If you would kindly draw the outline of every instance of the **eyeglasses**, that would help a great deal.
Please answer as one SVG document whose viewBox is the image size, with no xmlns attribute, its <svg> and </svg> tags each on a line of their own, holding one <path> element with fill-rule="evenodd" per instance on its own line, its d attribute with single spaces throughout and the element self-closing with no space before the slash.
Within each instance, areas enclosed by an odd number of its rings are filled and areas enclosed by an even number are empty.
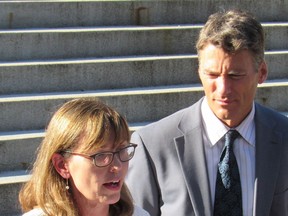
<svg viewBox="0 0 288 216">
<path fill-rule="evenodd" d="M 112 163 L 115 154 L 118 154 L 119 158 L 121 162 L 126 162 L 132 159 L 134 155 L 137 144 L 134 144 L 130 143 L 129 145 L 122 148 L 117 151 L 113 152 L 110 151 L 97 153 L 92 155 L 84 154 L 75 152 L 67 151 L 62 151 L 73 155 L 77 155 L 85 157 L 93 160 L 94 165 L 98 167 L 104 167 L 109 165 Z"/>
</svg>

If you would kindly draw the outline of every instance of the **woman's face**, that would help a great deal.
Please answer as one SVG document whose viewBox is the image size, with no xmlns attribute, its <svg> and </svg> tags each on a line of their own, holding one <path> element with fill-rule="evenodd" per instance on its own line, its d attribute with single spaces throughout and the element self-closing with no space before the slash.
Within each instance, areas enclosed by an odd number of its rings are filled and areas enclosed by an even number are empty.
<svg viewBox="0 0 288 216">
<path fill-rule="evenodd" d="M 70 187 L 72 190 L 72 194 L 78 205 L 82 205 L 84 203 L 97 204 L 113 204 L 119 201 L 121 188 L 124 182 L 125 177 L 128 169 L 128 162 L 121 162 L 118 154 L 116 154 L 111 164 L 105 167 L 97 167 L 93 164 L 93 160 L 79 155 L 72 155 L 67 159 L 66 164 L 68 170 L 70 174 Z M 88 152 L 89 156 L 90 155 L 101 152 L 108 151 L 115 151 L 118 149 L 128 145 L 126 141 L 122 143 L 116 148 L 114 146 L 114 135 L 111 135 L 107 142 L 105 146 L 96 152 Z M 76 150 L 74 152 L 82 153 Z"/>
</svg>

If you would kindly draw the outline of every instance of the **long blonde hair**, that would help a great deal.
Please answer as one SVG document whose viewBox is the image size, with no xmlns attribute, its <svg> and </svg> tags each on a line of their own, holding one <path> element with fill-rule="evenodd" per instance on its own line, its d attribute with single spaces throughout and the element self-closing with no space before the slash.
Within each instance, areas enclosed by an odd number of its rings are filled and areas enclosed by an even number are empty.
<svg viewBox="0 0 288 216">
<path fill-rule="evenodd" d="M 53 116 L 47 128 L 45 137 L 39 147 L 37 157 L 32 170 L 32 177 L 22 188 L 19 195 L 19 200 L 23 211 L 26 212 L 36 207 L 42 209 L 47 216 L 78 216 L 78 211 L 76 205 L 74 204 L 72 194 L 66 190 L 66 180 L 60 176 L 53 166 L 51 158 L 54 153 L 58 153 L 67 149 L 72 149 L 78 144 L 81 138 L 81 149 L 84 151 L 95 150 L 104 145 L 106 140 L 111 133 L 115 133 L 115 145 L 122 141 L 130 141 L 130 134 L 127 122 L 119 113 L 110 107 L 98 100 L 90 99 L 74 99 L 64 104 Z M 133 214 L 133 205 L 131 196 L 125 183 L 121 190 L 121 196 L 118 202 L 110 206 L 110 215 L 125 216 Z"/>
</svg>

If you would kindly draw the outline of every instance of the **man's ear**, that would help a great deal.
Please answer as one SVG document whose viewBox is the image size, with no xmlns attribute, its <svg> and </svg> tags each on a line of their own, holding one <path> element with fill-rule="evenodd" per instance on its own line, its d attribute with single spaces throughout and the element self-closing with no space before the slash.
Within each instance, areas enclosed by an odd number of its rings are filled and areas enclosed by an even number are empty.
<svg viewBox="0 0 288 216">
<path fill-rule="evenodd" d="M 268 69 L 267 65 L 265 61 L 263 61 L 260 65 L 258 71 L 259 74 L 258 79 L 258 84 L 262 84 L 267 78 L 268 74 Z"/>
<path fill-rule="evenodd" d="M 64 179 L 68 179 L 70 176 L 69 170 L 68 169 L 67 164 L 64 158 L 61 154 L 57 153 L 54 153 L 52 156 L 52 162 L 55 169 Z"/>
</svg>

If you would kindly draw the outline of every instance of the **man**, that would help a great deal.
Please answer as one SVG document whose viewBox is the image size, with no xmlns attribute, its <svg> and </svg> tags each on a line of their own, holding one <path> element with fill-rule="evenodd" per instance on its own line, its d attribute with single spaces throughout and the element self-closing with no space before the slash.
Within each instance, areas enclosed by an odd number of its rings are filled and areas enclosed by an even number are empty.
<svg viewBox="0 0 288 216">
<path fill-rule="evenodd" d="M 199 75 L 204 88 L 205 97 L 192 106 L 177 112 L 157 122 L 144 127 L 133 134 L 131 142 L 139 144 L 134 158 L 131 162 L 127 180 L 128 186 L 136 203 L 144 207 L 153 216 L 163 215 L 168 216 L 176 216 L 195 215 L 199 216 L 220 215 L 288 216 L 288 119 L 280 114 L 254 102 L 257 85 L 263 83 L 267 76 L 267 68 L 264 58 L 264 36 L 261 24 L 249 14 L 240 11 L 232 10 L 211 15 L 200 33 L 197 43 L 197 50 L 199 58 Z M 224 147 L 224 139 L 226 132 L 232 129 L 240 134 L 235 140 L 232 149 L 236 163 L 238 178 L 231 180 L 239 185 L 237 197 L 237 203 L 224 208 L 224 204 L 232 199 L 224 200 L 224 195 L 219 195 L 218 176 L 219 174 L 219 185 L 224 185 L 218 163 L 223 160 L 222 151 L 227 152 Z M 219 213 L 217 207 L 227 212 L 233 209 L 234 213 Z M 228 194 L 232 192 L 229 188 L 225 190 Z M 240 205 L 239 211 L 234 209 Z"/>
</svg>

